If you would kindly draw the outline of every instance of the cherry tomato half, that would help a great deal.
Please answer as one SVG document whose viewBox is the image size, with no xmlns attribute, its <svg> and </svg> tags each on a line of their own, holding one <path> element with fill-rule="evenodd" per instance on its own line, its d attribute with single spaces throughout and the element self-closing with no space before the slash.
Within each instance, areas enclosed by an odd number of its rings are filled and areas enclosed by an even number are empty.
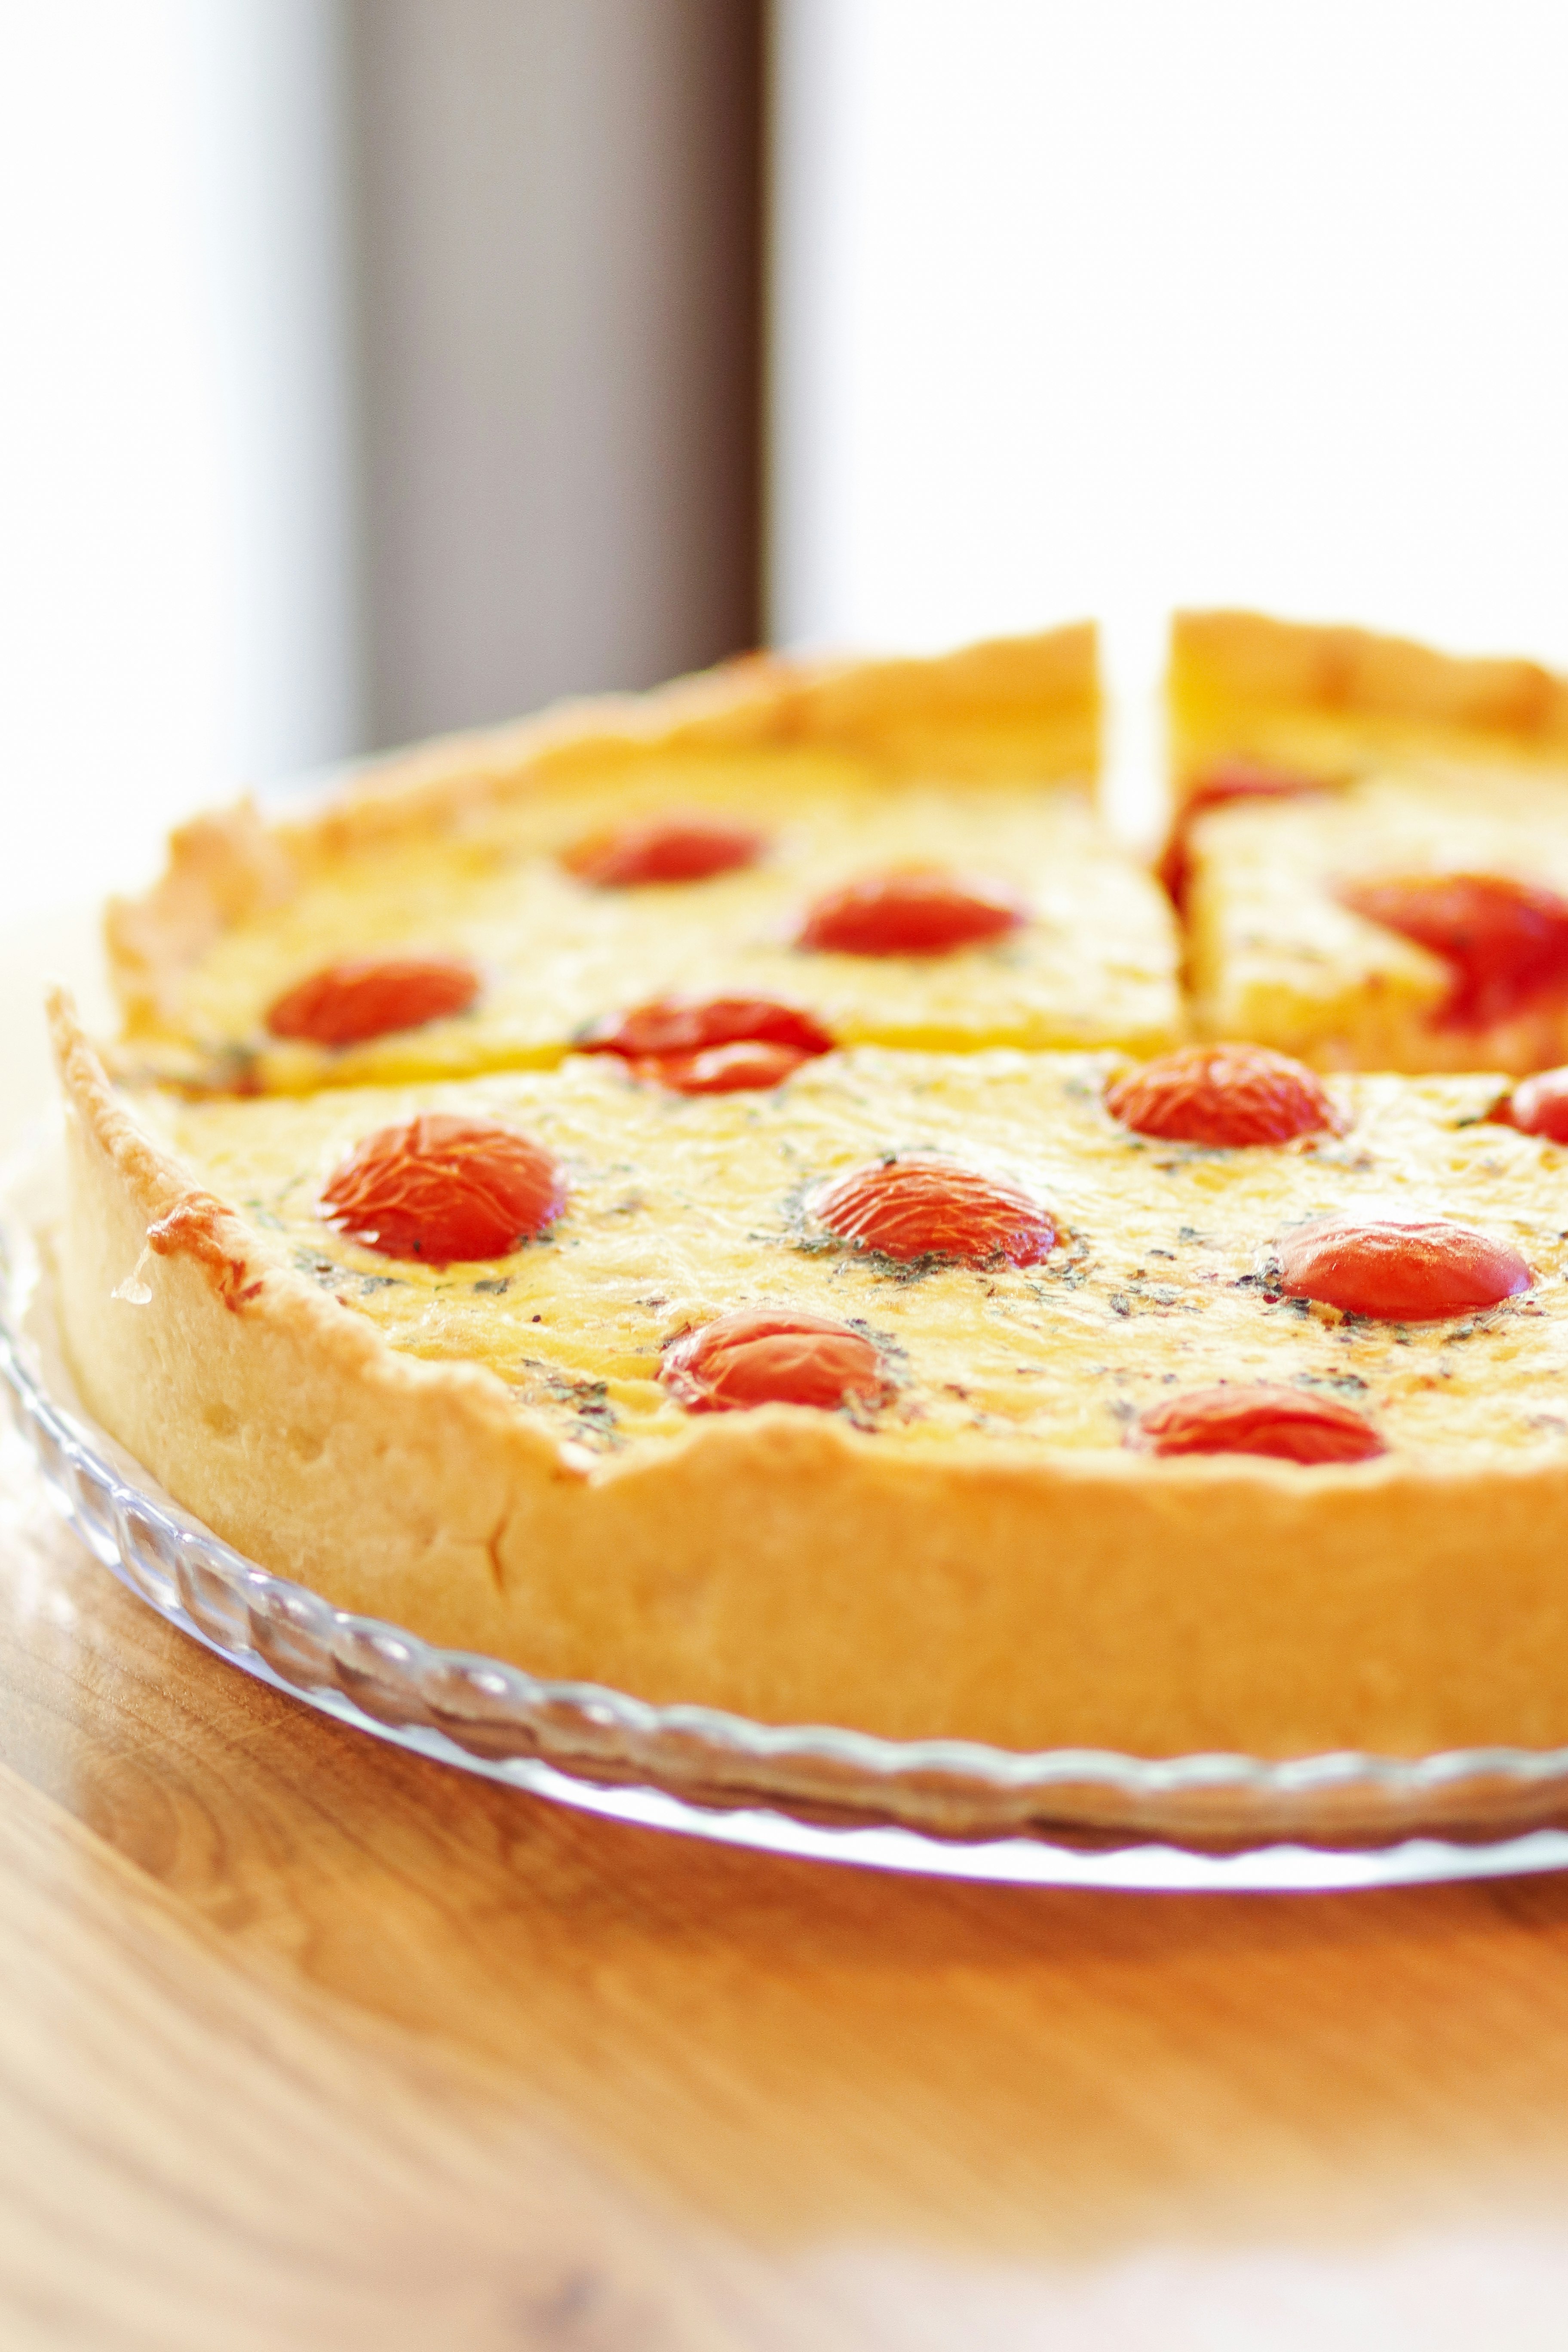
<svg viewBox="0 0 1568 2352">
<path fill-rule="evenodd" d="M 1525 1078 L 1495 1107 L 1489 1117 L 1496 1121 L 1559 1144 L 1568 1144 L 1568 1068 L 1557 1068 Z"/>
<path fill-rule="evenodd" d="M 867 956 L 937 956 L 1003 936 L 1027 921 L 1026 911 L 1016 898 L 999 887 L 943 874 L 910 872 L 862 878 L 822 897 L 811 908 L 797 935 L 796 945 L 808 950 Z"/>
<path fill-rule="evenodd" d="M 459 1013 L 470 1007 L 480 989 L 479 975 L 465 960 L 447 956 L 406 954 L 344 960 L 315 972 L 278 997 L 267 1012 L 266 1025 L 273 1036 L 339 1048 Z"/>
<path fill-rule="evenodd" d="M 743 1041 L 763 1042 L 789 1048 L 804 1058 L 830 1052 L 834 1042 L 828 1032 L 810 1015 L 789 1004 L 761 998 L 724 997 L 694 1003 L 660 1000 L 637 1007 L 614 1024 L 596 1030 L 580 1042 L 577 1051 L 616 1054 L 629 1060 L 695 1054 L 715 1046 Z"/>
<path fill-rule="evenodd" d="M 1307 1465 L 1362 1461 L 1385 1452 L 1384 1440 L 1363 1416 L 1336 1399 L 1284 1386 L 1221 1386 L 1186 1392 L 1151 1408 L 1142 1415 L 1131 1443 L 1162 1455 L 1229 1454 L 1261 1455 Z"/>
<path fill-rule="evenodd" d="M 842 1241 L 905 1264 L 929 1255 L 981 1263 L 1000 1257 L 1020 1266 L 1039 1262 L 1056 1246 L 1057 1230 L 1051 1215 L 1021 1187 L 941 1160 L 912 1158 L 871 1163 L 838 1178 L 816 1196 L 811 1207 L 817 1221 Z"/>
<path fill-rule="evenodd" d="M 674 813 L 661 818 L 636 821 L 586 836 L 563 852 L 559 862 L 579 879 L 602 889 L 697 882 L 754 864 L 765 845 L 765 835 L 754 827 L 699 814 Z"/>
<path fill-rule="evenodd" d="M 322 1211 L 334 1228 L 385 1255 L 438 1265 L 504 1256 L 543 1232 L 563 1208 L 568 1186 L 552 1156 L 530 1139 L 497 1123 L 441 1113 L 425 1113 L 376 1131 L 363 1139 L 333 1173 L 322 1193 Z"/>
<path fill-rule="evenodd" d="M 852 1398 L 869 1407 L 884 1402 L 890 1390 L 878 1349 L 867 1337 L 838 1322 L 809 1314 L 748 1307 L 718 1317 L 668 1349 L 659 1379 L 689 1412 L 744 1410 L 768 1402 L 786 1402 L 831 1411 Z"/>
<path fill-rule="evenodd" d="M 1450 993 L 1436 1017 L 1440 1026 L 1478 1028 L 1506 1020 L 1531 1004 L 1568 993 L 1568 901 L 1552 889 L 1505 876 L 1459 873 L 1347 881 L 1336 893 L 1343 904 L 1364 918 L 1409 939 L 1443 958 L 1454 971 Z"/>
<path fill-rule="evenodd" d="M 1147 1064 L 1115 1082 L 1106 1092 L 1106 1109 L 1123 1125 L 1145 1136 L 1212 1147 L 1242 1147 L 1281 1144 L 1310 1132 L 1339 1132 L 1343 1123 L 1317 1076 L 1304 1065 L 1282 1054 L 1250 1045 L 1224 1044 L 1188 1047 Z"/>
<path fill-rule="evenodd" d="M 672 1090 L 692 1095 L 767 1090 L 777 1087 L 812 1058 L 793 1048 L 760 1041 L 743 1040 L 691 1054 L 639 1058 L 630 1066 L 637 1076 Z"/>
<path fill-rule="evenodd" d="M 797 1008 L 771 1000 L 735 997 L 689 1004 L 657 1000 L 580 1041 L 578 1051 L 616 1054 L 627 1061 L 639 1076 L 687 1094 L 771 1089 L 811 1058 L 832 1050 L 833 1039 L 821 1024 Z"/>
<path fill-rule="evenodd" d="M 1368 1216 L 1347 1213 L 1308 1224 L 1283 1237 L 1277 1249 L 1281 1290 L 1287 1296 L 1313 1299 L 1350 1313 L 1398 1321 L 1437 1320 L 1491 1306 L 1531 1287 L 1532 1277 L 1527 1263 L 1511 1245 L 1470 1226 L 1433 1219 Z"/>
</svg>

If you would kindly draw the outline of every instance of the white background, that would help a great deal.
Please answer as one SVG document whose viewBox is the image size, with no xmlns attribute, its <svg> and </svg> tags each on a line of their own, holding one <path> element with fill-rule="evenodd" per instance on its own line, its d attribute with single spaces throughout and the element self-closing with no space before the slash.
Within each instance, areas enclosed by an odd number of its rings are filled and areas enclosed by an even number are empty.
<svg viewBox="0 0 1568 2352">
<path fill-rule="evenodd" d="M 339 754 L 357 740 L 352 610 L 352 504 L 332 14 L 327 0 L 0 0 L 0 924 L 88 898 L 147 874 L 169 821 L 239 788 Z"/>
<path fill-rule="evenodd" d="M 922 646 L 1100 610 L 1122 676 L 1146 682 L 1170 603 L 1249 600 L 1310 616 L 1363 615 L 1463 647 L 1528 648 L 1568 666 L 1568 13 L 1549 0 L 778 0 L 772 610 L 782 639 Z M 319 0 L 0 0 L 0 923 L 142 877 L 174 815 L 352 748 L 359 735 L 337 8 Z"/>
<path fill-rule="evenodd" d="M 1303 617 L 1363 617 L 1468 649 L 1530 649 L 1568 667 L 1568 9 L 1550 0 L 782 0 L 777 16 L 780 194 L 775 232 L 773 607 L 775 635 L 786 641 L 926 646 L 1097 611 L 1110 622 L 1113 665 L 1134 686 L 1157 667 L 1163 613 L 1173 604 L 1251 602 Z"/>
</svg>

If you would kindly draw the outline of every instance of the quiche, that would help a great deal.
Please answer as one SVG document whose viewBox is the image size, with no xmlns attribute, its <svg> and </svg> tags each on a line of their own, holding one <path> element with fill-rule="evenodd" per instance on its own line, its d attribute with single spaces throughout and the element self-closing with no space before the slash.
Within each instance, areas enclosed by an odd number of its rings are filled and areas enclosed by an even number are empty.
<svg viewBox="0 0 1568 2352">
<path fill-rule="evenodd" d="M 811 667 L 761 658 L 644 698 L 571 711 L 489 736 L 458 739 L 373 772 L 359 793 L 302 822 L 268 826 L 245 807 L 177 835 L 168 874 L 146 899 L 111 910 L 110 959 L 126 1014 L 125 1065 L 195 1085 L 270 1092 L 552 1066 L 584 1036 L 609 1034 L 647 1006 L 784 1006 L 825 1042 L 951 1049 L 1120 1045 L 1152 1052 L 1181 1034 L 1170 911 L 1144 869 L 1100 826 L 1089 797 L 1097 764 L 1099 697 L 1093 630 L 1080 626 L 930 661 Z"/>
<path fill-rule="evenodd" d="M 554 1069 L 262 1098 L 117 1094 L 61 1002 L 53 1014 L 70 1118 L 60 1289 L 67 1342 L 87 1403 L 192 1509 L 263 1564 L 437 1640 L 668 1699 L 904 1735 L 1178 1754 L 1218 1746 L 1278 1756 L 1344 1746 L 1407 1753 L 1500 1739 L 1552 1745 L 1568 1737 L 1568 1611 L 1560 1562 L 1568 1490 L 1568 1267 L 1557 1144 L 1495 1119 L 1495 1078 L 1335 1077 L 1244 1048 L 1158 1058 L 993 1049 L 961 1057 L 867 1046 L 815 1055 L 774 1087 L 692 1096 L 604 1056 L 570 1056 Z"/>
<path fill-rule="evenodd" d="M 1174 625 L 1170 686 L 1174 819 L 1163 875 L 1184 917 L 1193 1022 L 1200 1036 L 1254 1038 L 1325 1067 L 1531 1072 L 1568 1060 L 1568 684 L 1527 663 L 1456 660 L 1361 631 L 1304 627 L 1239 614 L 1181 614 Z"/>
<path fill-rule="evenodd" d="M 1362 634 L 1202 614 L 1177 620 L 1171 679 L 1175 819 L 1158 881 L 1097 823 L 1098 677 L 1088 628 L 891 665 L 739 664 L 705 679 L 411 752 L 293 824 L 242 809 L 185 828 L 158 887 L 109 919 L 126 1032 L 108 1070 L 61 998 L 51 1010 L 68 1115 L 58 1260 L 63 1335 L 85 1402 L 175 1496 L 243 1551 L 343 1605 L 536 1671 L 782 1722 L 1150 1755 L 1568 1745 L 1568 687 L 1525 664 L 1462 663 Z"/>
</svg>

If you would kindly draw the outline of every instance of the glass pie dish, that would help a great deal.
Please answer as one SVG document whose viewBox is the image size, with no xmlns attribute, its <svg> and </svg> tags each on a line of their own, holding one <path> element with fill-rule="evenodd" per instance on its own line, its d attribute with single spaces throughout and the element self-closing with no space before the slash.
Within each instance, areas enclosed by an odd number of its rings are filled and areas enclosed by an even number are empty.
<svg viewBox="0 0 1568 2352">
<path fill-rule="evenodd" d="M 1341 1752 L 1276 1762 L 1227 1753 L 1152 1759 L 1084 1749 L 1016 1753 L 952 1739 L 898 1742 L 833 1726 L 768 1726 L 699 1706 L 655 1706 L 603 1686 L 539 1679 L 511 1663 L 439 1648 L 393 1624 L 349 1612 L 245 1558 L 184 1511 L 81 1410 L 57 1339 L 47 1245 L 54 1150 L 38 1139 L 0 1178 L 0 1380 L 55 1505 L 99 1559 L 160 1615 L 239 1668 L 365 1734 L 555 1801 L 627 1822 L 795 1856 L 996 1883 L 1157 1891 L 1312 1891 L 1501 1875 L 1568 1866 L 1568 1752 L 1493 1748 L 1405 1759 Z"/>
</svg>

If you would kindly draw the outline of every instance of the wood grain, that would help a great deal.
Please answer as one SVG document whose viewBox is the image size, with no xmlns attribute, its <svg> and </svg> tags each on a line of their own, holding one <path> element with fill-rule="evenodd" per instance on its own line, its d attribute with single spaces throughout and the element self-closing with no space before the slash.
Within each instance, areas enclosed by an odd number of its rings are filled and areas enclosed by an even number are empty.
<svg viewBox="0 0 1568 2352">
<path fill-rule="evenodd" d="M 19 1439 L 0 1437 L 0 2344 L 6 2352 L 271 2352 L 271 2347 L 625 2352 L 1231 2351 L 1231 2347 L 1562 2347 L 1568 2328 L 1568 1879 L 1332 1898 L 1152 1898 L 964 1887 L 781 1862 L 593 1822 L 378 1746 L 251 1682 L 166 1627 L 115 1584 L 56 1523 Z"/>
<path fill-rule="evenodd" d="M 142 1610 L 56 1527 L 16 1438 L 0 1448 L 0 2305 L 17 2344 L 626 2346 L 1202 2345 L 1227 2298 L 1279 2344 L 1318 2342 L 1314 2293 L 1337 2311 L 1335 2342 L 1384 2343 L 1462 2341 L 1483 2300 L 1517 2344 L 1561 2342 L 1547 2326 L 1568 2269 L 1568 1885 L 1555 1881 L 1332 1899 L 1135 1898 L 966 1888 L 772 1861 L 587 1821 L 373 1744 L 238 1676 Z"/>
</svg>

